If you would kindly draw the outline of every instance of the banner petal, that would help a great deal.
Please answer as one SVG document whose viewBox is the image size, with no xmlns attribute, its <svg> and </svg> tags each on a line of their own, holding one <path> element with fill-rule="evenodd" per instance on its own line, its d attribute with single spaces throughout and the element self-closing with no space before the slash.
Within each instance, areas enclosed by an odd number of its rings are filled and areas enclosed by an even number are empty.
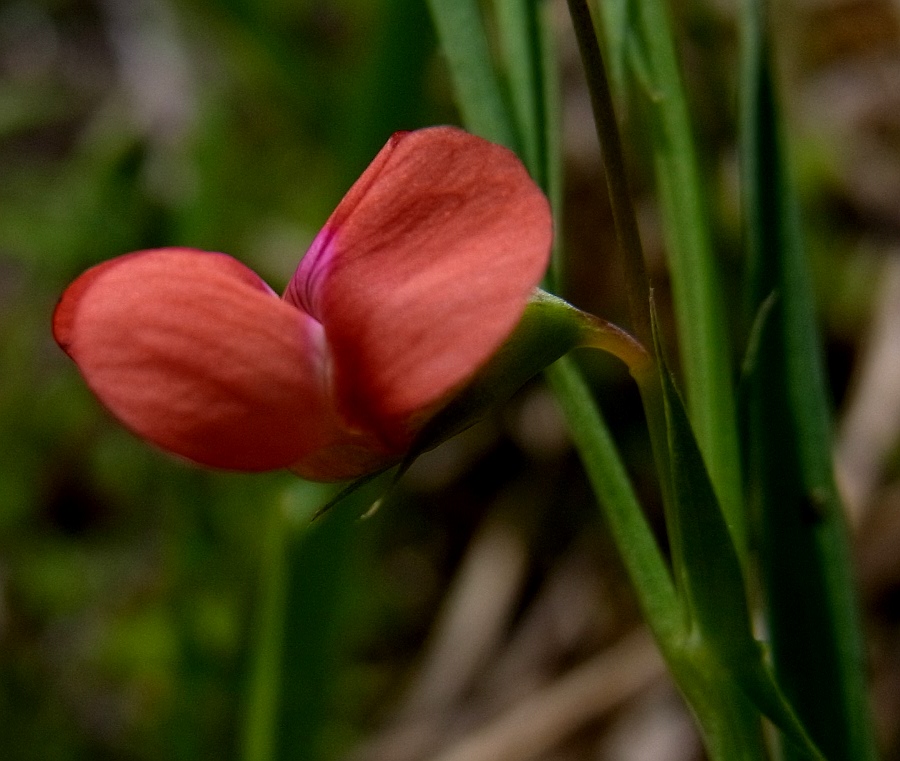
<svg viewBox="0 0 900 761">
<path fill-rule="evenodd" d="M 527 299 L 547 268 L 552 238 L 552 224 L 548 202 L 513 152 L 450 126 L 395 134 L 344 198 L 304 257 L 284 296 L 323 324 L 331 352 L 338 407 L 347 419 L 397 445 L 408 445 L 417 428 L 496 351 L 523 315 Z"/>
</svg>

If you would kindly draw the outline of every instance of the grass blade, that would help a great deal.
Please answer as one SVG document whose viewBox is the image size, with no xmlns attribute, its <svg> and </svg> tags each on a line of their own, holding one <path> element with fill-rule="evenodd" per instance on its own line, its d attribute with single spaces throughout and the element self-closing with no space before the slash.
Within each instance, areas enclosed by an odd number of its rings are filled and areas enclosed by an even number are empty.
<svg viewBox="0 0 900 761">
<path fill-rule="evenodd" d="M 711 228 L 688 106 L 681 78 L 668 9 L 664 0 L 627 0 L 625 5 L 615 4 L 614 25 L 606 26 L 607 48 L 614 52 L 614 64 L 623 54 L 633 80 L 639 83 L 641 109 L 649 128 L 658 193 L 664 219 L 677 327 L 689 410 L 694 430 L 740 557 L 746 557 L 746 527 L 741 490 L 742 481 L 732 377 L 732 356 L 721 286 L 710 235 Z"/>
<path fill-rule="evenodd" d="M 744 413 L 750 487 L 749 496 L 759 517 L 761 576 L 767 604 L 774 665 L 782 689 L 826 756 L 833 761 L 876 758 L 864 683 L 863 648 L 843 512 L 832 475 L 830 414 L 799 215 L 799 204 L 786 159 L 766 37 L 763 3 L 747 0 L 744 22 L 742 144 L 744 159 L 743 176 L 749 261 L 748 298 L 751 314 L 762 314 L 756 323 L 756 347 L 746 370 Z M 800 758 L 787 747 L 786 758 Z"/>
<path fill-rule="evenodd" d="M 354 510 L 335 511 L 336 519 L 309 523 L 316 508 L 332 494 L 332 487 L 299 481 L 284 491 L 282 500 L 274 506 L 267 531 L 262 562 L 260 607 L 257 614 L 244 730 L 243 761 L 269 761 L 299 757 L 316 760 L 318 735 L 325 723 L 333 638 L 334 613 L 340 596 L 342 576 L 339 572 L 351 535 L 349 531 Z"/>
<path fill-rule="evenodd" d="M 542 175 L 546 163 L 542 155 L 542 131 L 540 122 L 543 111 L 541 107 L 542 89 L 540 82 L 541 73 L 538 34 L 537 3 L 533 0 L 495 0 L 494 5 L 496 11 L 498 35 L 509 86 L 511 109 L 514 115 L 522 158 L 535 180 L 542 186 L 547 186 Z"/>
<path fill-rule="evenodd" d="M 427 0 L 433 21 L 449 67 L 463 121 L 469 131 L 514 150 L 518 149 L 515 129 L 494 66 L 478 0 Z"/>
</svg>

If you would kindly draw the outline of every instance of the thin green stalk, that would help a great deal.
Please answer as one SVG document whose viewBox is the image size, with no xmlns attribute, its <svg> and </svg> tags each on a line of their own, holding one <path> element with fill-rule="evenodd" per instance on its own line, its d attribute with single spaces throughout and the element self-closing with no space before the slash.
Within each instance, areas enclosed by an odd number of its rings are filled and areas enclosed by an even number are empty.
<svg viewBox="0 0 900 761">
<path fill-rule="evenodd" d="M 722 668 L 708 644 L 693 645 L 690 621 L 651 531 L 636 499 L 626 472 L 604 421 L 584 381 L 571 359 L 563 358 L 550 367 L 545 374 L 558 399 L 592 487 L 601 505 L 612 535 L 633 585 L 645 619 L 653 632 L 671 672 L 698 721 L 710 758 L 719 761 L 762 761 L 766 758 L 761 740 L 759 713 L 730 673 Z M 648 400 L 648 416 L 657 423 L 654 438 L 662 437 L 664 450 L 667 434 L 661 398 Z"/>
<path fill-rule="evenodd" d="M 738 553 L 746 566 L 747 538 L 732 375 L 733 371 L 727 317 L 711 241 L 711 230 L 687 102 L 679 71 L 674 37 L 665 0 L 608 0 L 602 4 L 607 11 L 606 31 L 610 49 L 619 57 L 614 62 L 614 70 L 627 68 L 638 85 L 644 114 L 647 119 L 667 245 L 682 366 L 685 376 L 687 399 L 692 422 Z"/>
<path fill-rule="evenodd" d="M 683 603 L 687 608 L 690 604 L 690 596 L 684 594 L 687 582 L 684 549 L 681 530 L 677 514 L 671 474 L 671 462 L 668 437 L 668 425 L 666 419 L 662 387 L 659 381 L 659 373 L 655 360 L 652 365 L 641 371 L 632 373 L 639 390 L 660 485 L 668 541 L 670 546 L 671 560 L 677 587 L 680 591 Z M 693 613 L 688 609 L 684 617 L 689 620 Z"/>
<path fill-rule="evenodd" d="M 648 525 L 620 457 L 599 410 L 575 364 L 564 358 L 547 369 L 546 375 L 562 406 L 588 476 L 636 589 L 645 617 L 665 651 L 672 655 L 672 645 L 679 639 L 685 621 L 668 566 Z M 536 103 L 544 112 L 528 122 L 544 129 L 543 141 L 547 148 L 541 155 L 547 164 L 536 172 L 546 179 L 557 225 L 562 211 L 561 175 L 556 88 L 556 60 L 550 56 L 549 41 L 551 35 L 548 11 L 545 7 L 543 16 L 537 19 L 538 35 L 532 39 L 545 45 L 543 53 L 532 56 L 540 65 L 540 72 L 533 79 L 543 84 L 543 96 Z M 635 323 L 640 324 L 642 303 L 649 337 L 649 291 L 643 271 L 643 259 L 625 174 L 622 170 L 615 193 L 622 227 L 630 230 L 634 291 L 632 295 L 637 310 Z M 653 358 L 647 351 L 651 343 L 642 345 L 626 333 L 608 326 L 594 331 L 593 344 L 620 357 L 634 373 L 648 372 L 655 376 Z M 618 142 L 617 127 L 613 117 L 605 127 Z M 535 12 L 539 15 L 541 3 L 534 3 Z M 561 249 L 561 241 L 557 232 L 556 248 Z"/>
<path fill-rule="evenodd" d="M 262 548 L 260 588 L 251 658 L 248 696 L 243 735 L 243 761 L 270 761 L 274 756 L 280 682 L 279 678 L 282 654 L 285 583 L 286 550 L 288 521 L 279 504 L 270 514 Z"/>
<path fill-rule="evenodd" d="M 253 633 L 253 651 L 243 737 L 243 761 L 291 761 L 298 758 L 310 761 L 322 760 L 322 734 L 327 724 L 336 659 L 336 620 L 345 585 L 346 559 L 355 536 L 355 521 L 362 503 L 353 500 L 314 523 L 309 523 L 316 508 L 331 496 L 333 487 L 298 481 L 283 492 L 281 501 L 275 505 L 266 535 L 262 560 L 260 605 Z"/>
<path fill-rule="evenodd" d="M 558 51 L 555 41 L 554 4 L 549 2 L 538 2 L 538 42 L 541 53 L 539 64 L 542 97 L 539 104 L 543 118 L 537 121 L 543 131 L 541 142 L 543 146 L 542 155 L 546 163 L 545 178 L 545 190 L 554 211 L 554 221 L 558 239 L 563 226 L 563 175 L 561 114 L 562 110 L 559 78 L 557 74 Z M 556 292 L 564 280 L 564 270 L 560 247 L 555 245 L 550 270 L 545 279 L 549 290 Z"/>
<path fill-rule="evenodd" d="M 668 535 L 677 587 L 683 591 L 685 570 L 680 524 L 672 491 L 667 427 L 662 405 L 663 395 L 653 349 L 656 343 L 652 324 L 650 288 L 644 266 L 644 259 L 637 222 L 629 187 L 620 137 L 603 59 L 586 0 L 567 0 L 588 81 L 598 136 L 605 161 L 606 173 L 617 237 L 620 245 L 634 330 L 649 353 L 650 361 L 648 366 L 641 368 L 630 367 L 640 387 L 651 436 L 651 442 L 660 480 Z"/>
<path fill-rule="evenodd" d="M 557 58 L 553 4 L 542 0 L 495 0 L 498 30 L 509 87 L 512 115 L 522 152 L 522 158 L 533 178 L 541 186 L 551 202 L 557 243 L 562 226 L 562 172 L 559 81 L 555 75 Z M 542 288 L 555 293 L 563 279 L 561 271 L 562 263 L 558 244 L 554 249 L 552 262 Z"/>
<path fill-rule="evenodd" d="M 602 56 L 586 0 L 567 0 L 586 73 L 597 132 L 603 154 L 611 205 L 617 237 L 620 244 L 633 331 L 647 348 L 653 345 L 650 311 L 650 292 L 639 231 L 628 182 L 619 132 Z"/>
<path fill-rule="evenodd" d="M 536 182 L 544 188 L 546 183 L 543 173 L 547 165 L 543 151 L 541 118 L 544 110 L 540 107 L 543 90 L 540 80 L 541 75 L 538 21 L 535 0 L 494 0 L 493 4 L 496 10 L 498 39 L 503 56 L 509 87 L 511 106 L 522 158 Z"/>
<path fill-rule="evenodd" d="M 624 260 L 633 319 L 642 330 L 646 345 L 655 347 L 656 361 L 630 367 L 641 391 L 662 489 L 675 578 L 682 607 L 680 613 L 689 633 L 671 631 L 672 639 L 662 645 L 671 669 L 698 718 L 711 756 L 717 759 L 762 759 L 766 756 L 761 732 L 760 711 L 734 679 L 740 670 L 755 674 L 762 668 L 751 630 L 740 566 L 723 514 L 715 497 L 686 418 L 670 419 L 669 401 L 681 406 L 673 387 L 665 392 L 661 381 L 666 370 L 652 321 L 651 300 L 635 214 L 630 196 L 618 129 L 602 56 L 585 0 L 569 0 L 569 6 L 586 70 L 599 137 L 604 154 L 613 212 Z M 695 489 L 705 489 L 703 496 L 695 495 Z"/>
<path fill-rule="evenodd" d="M 665 560 L 647 523 L 611 437 L 587 387 L 574 364 L 568 358 L 557 362 L 547 370 L 547 377 L 559 397 L 599 502 L 604 507 L 615 539 L 631 576 L 648 621 L 662 642 L 673 642 L 683 622 L 680 607 Z M 453 66 L 459 57 L 458 50 L 470 46 L 473 36 L 484 36 L 484 30 L 473 30 L 471 14 L 455 25 L 446 7 L 459 0 L 429 0 L 433 12 L 442 18 L 441 37 L 443 46 L 458 49 L 456 54 L 447 53 L 459 100 L 469 106 L 462 111 L 468 127 L 471 110 L 477 110 L 484 88 L 474 83 L 492 80 L 497 81 L 495 72 L 483 70 L 490 65 L 490 57 L 478 55 L 479 71 L 472 68 L 472 61 L 466 66 Z M 513 131 L 511 116 L 506 112 L 506 118 L 492 120 L 498 134 Z M 553 72 L 545 69 L 541 78 L 545 83 L 545 93 L 552 93 Z M 554 116 L 546 114 L 543 119 L 534 118 L 527 123 L 550 125 L 558 123 Z M 558 177 L 559 167 L 548 166 L 544 171 L 532 170 L 547 178 Z M 554 104 L 552 97 L 539 99 L 545 110 Z M 544 143 L 553 146 L 558 138 L 545 135 Z M 559 155 L 549 150 L 544 154 L 548 162 Z M 540 55 L 542 65 L 549 62 L 546 55 Z M 499 107 L 490 107 L 490 113 L 499 114 Z M 560 199 L 558 191 L 550 196 Z M 475 121 L 483 125 L 483 118 Z"/>
<path fill-rule="evenodd" d="M 825 760 L 776 684 L 753 632 L 741 567 L 682 402 L 656 342 L 657 362 L 654 367 L 644 363 L 631 369 L 641 391 L 654 449 L 661 453 L 657 459 L 667 469 L 662 475 L 667 504 L 667 520 L 680 597 L 685 608 L 689 631 L 685 641 L 676 644 L 671 667 L 705 731 L 713 758 L 734 759 L 734 747 L 741 748 L 745 758 L 766 758 L 760 719 L 763 714 L 783 730 L 791 748 L 802 749 L 808 759 Z M 724 755 L 715 755 L 721 741 L 733 749 Z M 730 745 L 735 738 L 741 738 L 738 746 Z M 652 379 L 654 371 L 661 382 Z"/>
<path fill-rule="evenodd" d="M 708 671 L 693 672 L 690 677 L 679 681 L 679 686 L 684 690 L 690 706 L 697 716 L 709 758 L 713 761 L 766 761 L 768 755 L 762 740 L 758 713 L 740 687 L 733 682 L 730 674 L 710 663 Z"/>
<path fill-rule="evenodd" d="M 646 620 L 663 648 L 671 652 L 672 644 L 681 639 L 685 622 L 669 571 L 632 488 L 627 473 L 603 418 L 574 362 L 564 357 L 546 370 L 545 374 L 558 399 L 592 487 L 604 512 L 615 542 L 634 586 Z"/>
</svg>

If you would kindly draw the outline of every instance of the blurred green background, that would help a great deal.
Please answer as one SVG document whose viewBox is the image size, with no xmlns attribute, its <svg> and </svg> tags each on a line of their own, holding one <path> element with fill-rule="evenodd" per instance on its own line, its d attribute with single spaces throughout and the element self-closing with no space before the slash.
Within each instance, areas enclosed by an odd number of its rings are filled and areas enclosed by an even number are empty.
<svg viewBox="0 0 900 761">
<path fill-rule="evenodd" d="M 419 759 L 605 648 L 638 624 L 633 602 L 552 401 L 537 381 L 493 418 L 423 459 L 375 516 L 357 522 L 366 497 L 313 525 L 310 539 L 282 538 L 274 524 L 283 513 L 299 528 L 330 493 L 282 474 L 247 476 L 206 472 L 175 461 L 128 435 L 100 408 L 50 334 L 50 319 L 57 296 L 83 269 L 124 252 L 178 244 L 230 253 L 256 269 L 278 291 L 284 287 L 304 250 L 349 185 L 394 130 L 458 121 L 424 2 L 413 0 L 3 0 L 0 4 L 0 757 L 7 759 L 196 759 L 241 757 L 270 564 L 286 558 L 289 629 L 297 635 L 285 648 L 283 731 L 296 733 L 302 761 L 346 757 L 393 721 L 393 707 L 416 682 L 423 650 L 440 637 L 442 622 L 433 623 L 452 578 L 490 527 L 500 526 L 514 558 L 491 578 L 509 581 L 469 623 L 491 623 L 461 687 L 436 703 L 443 722 Z M 900 232 L 900 113 L 883 94 L 900 70 L 900 24 L 891 2 L 811 2 L 788 11 L 780 36 L 796 38 L 785 69 L 799 152 L 836 405 L 853 408 L 851 381 Z M 615 262 L 596 253 L 613 245 L 600 167 L 574 49 L 560 2 L 559 29 L 568 178 L 565 230 L 572 253 L 567 292 L 576 303 L 611 319 L 626 319 Z M 726 275 L 740 270 L 733 156 L 734 9 L 728 4 L 676 3 Z M 897 436 L 894 430 L 860 499 L 874 529 L 859 550 L 873 645 L 874 692 L 884 745 L 899 759 L 900 609 L 897 527 Z M 606 358 L 583 358 L 653 519 L 656 499 L 636 394 L 622 369 Z M 546 759 L 627 758 L 606 739 L 629 714 L 620 705 L 619 714 L 595 716 Z M 654 280 L 665 295 L 659 232 L 637 134 L 631 135 L 635 175 Z M 696 741 L 678 743 L 653 758 L 697 758 Z M 502 680 L 487 663 L 505 663 L 515 676 Z"/>
<path fill-rule="evenodd" d="M 237 756 L 247 691 L 249 638 L 255 610 L 264 527 L 292 477 L 213 474 L 183 465 L 152 450 L 123 431 L 102 411 L 48 333 L 55 300 L 69 281 L 90 265 L 131 250 L 177 243 L 230 253 L 256 268 L 277 290 L 283 287 L 316 231 L 351 182 L 392 132 L 452 117 L 436 66 L 428 17 L 420 4 L 357 2 L 157 2 L 153 0 L 51 1 L 0 4 L 0 454 L 0 756 L 11 759 L 128 758 L 224 758 Z M 352 685 L 334 725 L 355 720 L 361 689 Z"/>
</svg>

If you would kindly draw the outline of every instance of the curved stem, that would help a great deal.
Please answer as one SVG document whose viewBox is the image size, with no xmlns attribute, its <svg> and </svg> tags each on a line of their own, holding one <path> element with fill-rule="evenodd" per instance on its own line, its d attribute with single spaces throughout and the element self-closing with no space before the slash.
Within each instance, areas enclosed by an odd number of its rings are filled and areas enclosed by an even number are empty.
<svg viewBox="0 0 900 761">
<path fill-rule="evenodd" d="M 655 364 L 652 356 L 641 342 L 625 330 L 601 318 L 580 311 L 583 323 L 581 347 L 598 349 L 614 355 L 625 363 L 633 377 L 639 379 L 655 375 Z"/>
</svg>

